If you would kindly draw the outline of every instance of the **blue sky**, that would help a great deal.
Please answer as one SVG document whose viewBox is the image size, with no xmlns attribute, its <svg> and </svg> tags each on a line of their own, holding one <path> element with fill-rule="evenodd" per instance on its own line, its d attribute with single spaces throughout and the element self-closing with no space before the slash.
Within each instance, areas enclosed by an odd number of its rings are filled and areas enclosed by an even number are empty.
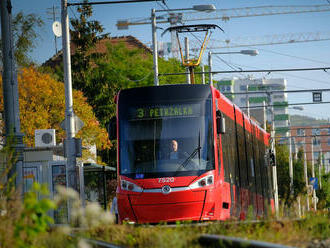
<svg viewBox="0 0 330 248">
<path fill-rule="evenodd" d="M 259 49 L 259 55 L 254 57 L 235 54 L 220 55 L 222 59 L 233 66 L 238 66 L 245 70 L 254 69 L 305 68 L 312 67 L 330 67 L 330 41 L 298 43 L 244 48 L 221 49 L 216 51 L 226 52 L 244 49 Z M 211 38 L 216 40 L 233 39 L 239 37 L 262 37 L 266 35 L 271 35 L 291 33 L 330 32 L 330 12 L 313 13 L 237 18 L 224 22 L 220 20 L 203 21 L 203 23 L 210 23 L 220 25 L 225 32 L 215 31 Z M 99 20 L 106 30 L 112 36 L 132 35 L 147 44 L 151 44 L 151 29 L 150 25 L 131 26 L 128 30 L 117 30 L 116 26 L 117 20 L 130 18 L 149 17 L 152 8 L 162 9 L 161 3 L 147 2 L 145 3 L 138 3 L 107 5 L 98 5 L 93 7 L 93 19 Z M 38 41 L 36 49 L 31 53 L 31 57 L 39 63 L 43 63 L 55 53 L 54 37 L 51 28 L 52 24 L 51 15 L 46 13 L 53 5 L 58 7 L 57 20 L 60 21 L 60 0 L 12 0 L 13 12 L 23 11 L 25 14 L 36 13 L 44 20 L 45 25 L 40 31 L 41 37 Z M 167 0 L 166 2 L 169 8 L 188 8 L 194 5 L 203 4 L 214 4 L 217 9 L 237 8 L 259 6 L 298 5 L 307 5 L 330 4 L 328 0 L 289 0 L 285 1 L 277 0 L 254 1 L 250 0 L 203 0 Z M 268 75 L 264 73 L 254 73 L 250 75 L 256 78 L 264 77 L 269 78 L 287 78 L 288 90 L 330 88 L 330 72 L 318 71 L 314 72 L 302 72 L 272 73 Z M 304 111 L 289 110 L 291 114 L 302 114 L 317 118 L 330 118 L 329 103 L 319 105 L 306 105 Z M 288 94 L 289 103 L 312 102 L 312 93 Z M 217 58 L 213 58 L 213 70 L 233 70 Z M 162 31 L 158 30 L 158 41 L 169 41 L 170 35 L 160 36 Z M 247 74 L 228 75 L 217 75 L 215 79 L 227 78 L 231 76 L 243 77 Z M 73 17 L 78 16 L 74 7 L 70 7 L 69 16 Z M 323 93 L 323 101 L 330 101 L 330 93 Z M 58 49 L 61 49 L 61 39 L 58 39 Z M 158 25 L 163 28 L 167 28 L 168 24 Z M 77 0 L 72 0 L 68 2 L 82 2 Z M 205 65 L 208 60 L 204 60 Z"/>
</svg>

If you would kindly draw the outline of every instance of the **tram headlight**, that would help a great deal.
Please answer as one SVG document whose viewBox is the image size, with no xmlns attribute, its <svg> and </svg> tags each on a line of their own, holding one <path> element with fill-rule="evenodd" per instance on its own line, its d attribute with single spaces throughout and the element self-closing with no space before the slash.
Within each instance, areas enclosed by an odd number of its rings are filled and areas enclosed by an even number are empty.
<svg viewBox="0 0 330 248">
<path fill-rule="evenodd" d="M 206 176 L 196 181 L 189 186 L 191 190 L 192 189 L 195 189 L 200 188 L 211 185 L 214 183 L 214 176 L 212 175 L 208 175 L 210 176 Z"/>
<path fill-rule="evenodd" d="M 124 190 L 135 192 L 142 192 L 143 190 L 142 188 L 135 184 L 128 181 L 122 179 L 121 182 L 121 189 Z"/>
</svg>

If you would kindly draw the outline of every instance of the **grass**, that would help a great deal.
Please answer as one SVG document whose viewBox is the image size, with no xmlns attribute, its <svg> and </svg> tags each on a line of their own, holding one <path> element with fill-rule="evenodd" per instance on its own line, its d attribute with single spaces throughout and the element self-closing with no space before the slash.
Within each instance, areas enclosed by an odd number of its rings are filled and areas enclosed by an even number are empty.
<svg viewBox="0 0 330 248">
<path fill-rule="evenodd" d="M 269 221 L 254 223 L 223 222 L 219 223 L 211 223 L 208 225 L 178 225 L 175 227 L 167 227 L 162 225 L 152 226 L 113 225 L 105 227 L 98 227 L 84 234 L 89 235 L 94 238 L 103 240 L 120 245 L 130 247 L 201 247 L 198 242 L 198 237 L 202 234 L 213 234 L 230 236 L 281 244 L 286 245 L 300 247 L 307 247 L 314 239 L 323 240 L 330 237 L 330 216 L 329 212 L 323 212 L 319 211 L 318 213 L 312 213 L 305 218 L 299 221 Z"/>
</svg>

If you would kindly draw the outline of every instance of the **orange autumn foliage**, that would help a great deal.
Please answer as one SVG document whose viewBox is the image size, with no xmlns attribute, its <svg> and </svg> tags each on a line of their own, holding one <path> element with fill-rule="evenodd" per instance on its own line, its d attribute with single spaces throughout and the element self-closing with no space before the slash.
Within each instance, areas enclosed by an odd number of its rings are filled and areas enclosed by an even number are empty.
<svg viewBox="0 0 330 248">
<path fill-rule="evenodd" d="M 18 74 L 19 103 L 20 107 L 21 132 L 25 133 L 24 140 L 25 145 L 30 147 L 34 146 L 34 131 L 37 129 L 55 129 L 57 144 L 61 143 L 65 137 L 65 131 L 60 127 L 60 123 L 65 119 L 65 97 L 64 84 L 53 79 L 50 75 L 39 72 L 34 67 L 22 68 Z M 109 140 L 106 130 L 100 126 L 94 114 L 91 106 L 87 102 L 81 91 L 73 90 L 74 113 L 84 122 L 84 127 L 75 136 L 81 138 L 84 145 L 89 145 L 96 144 L 98 149 L 103 149 L 110 148 L 111 144 Z M 0 111 L 4 111 L 3 102 L 3 96 L 1 93 L 0 100 Z M 0 76 L 0 85 L 2 93 L 2 79 Z"/>
</svg>

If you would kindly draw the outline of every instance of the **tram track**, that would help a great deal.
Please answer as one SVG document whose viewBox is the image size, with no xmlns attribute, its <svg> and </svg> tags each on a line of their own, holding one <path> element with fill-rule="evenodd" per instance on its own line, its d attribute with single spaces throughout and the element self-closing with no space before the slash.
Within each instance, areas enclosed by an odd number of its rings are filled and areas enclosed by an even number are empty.
<svg viewBox="0 0 330 248">
<path fill-rule="evenodd" d="M 205 226 L 221 224 L 228 225 L 237 225 L 252 224 L 273 223 L 277 223 L 282 224 L 290 222 L 295 222 L 302 221 L 305 219 L 303 218 L 298 218 L 290 219 L 284 218 L 286 219 L 277 219 L 267 220 L 269 219 L 261 220 L 255 220 L 235 221 L 218 221 L 198 222 L 192 222 L 184 223 L 186 222 L 179 223 L 181 222 L 176 223 L 166 224 L 159 225 L 159 224 L 152 225 L 146 224 L 148 225 L 142 224 L 133 224 L 137 226 L 148 227 L 160 227 L 167 228 L 174 227 L 172 228 L 187 226 Z"/>
<path fill-rule="evenodd" d="M 274 236 L 276 232 L 280 232 L 288 229 L 285 229 L 287 225 L 291 226 L 290 222 L 298 222 L 306 220 L 304 219 L 282 219 L 280 220 L 257 220 L 241 221 L 221 222 L 193 223 L 181 223 L 164 225 L 160 224 L 156 225 L 135 225 L 127 228 L 131 230 L 137 228 L 137 232 L 132 231 L 132 235 L 137 234 L 137 239 L 135 240 L 134 247 L 140 247 L 143 243 L 145 247 L 166 247 L 166 244 L 162 243 L 157 243 L 168 239 L 167 238 L 158 240 L 150 238 L 150 243 L 145 243 L 145 238 L 140 244 L 138 236 L 142 234 L 140 228 L 145 229 L 143 232 L 151 234 L 157 232 L 174 235 L 174 240 L 177 239 L 176 234 L 185 233 L 191 233 L 190 228 L 196 226 L 195 234 L 183 242 L 178 241 L 181 246 L 184 244 L 198 245 L 194 247 L 222 247 L 226 248 L 233 247 L 246 247 L 267 248 L 271 247 L 278 248 L 304 247 L 309 248 L 322 248 L 329 247 L 330 239 L 328 238 L 315 237 L 308 240 L 302 239 L 290 240 L 290 242 L 284 238 L 281 243 L 281 239 L 268 239 L 265 235 L 264 240 L 271 240 L 277 243 L 272 243 L 258 240 L 258 236 L 253 235 L 248 230 L 250 239 L 246 239 L 247 236 L 244 233 L 230 232 L 225 231 L 220 233 L 216 231 L 220 229 L 216 227 L 212 227 L 205 229 L 205 226 L 222 224 L 224 229 L 254 230 L 260 228 L 265 228 L 269 224 L 274 227 Z M 124 238 L 123 243 L 129 246 L 115 244 L 106 242 L 100 239 L 84 238 L 80 236 L 81 239 L 93 247 L 109 247 L 113 248 L 130 247 L 129 243 L 125 242 L 126 236 L 122 237 Z M 160 230 L 152 232 L 153 228 L 161 228 Z M 118 228 L 125 228 L 125 225 L 118 225 Z M 246 227 L 239 225 L 251 225 Z M 167 228 L 170 230 L 165 230 L 162 228 Z M 173 246 L 173 242 L 168 245 Z"/>
<path fill-rule="evenodd" d="M 232 237 L 220 235 L 215 235 L 205 234 L 200 236 L 198 240 L 202 247 L 224 247 L 229 248 L 233 247 L 237 248 L 241 247 L 248 248 L 292 248 L 294 247 L 272 243 L 253 240 L 244 239 L 235 237 Z"/>
<path fill-rule="evenodd" d="M 295 247 L 261 241 L 244 239 L 236 237 L 232 237 L 221 235 L 203 234 L 199 236 L 198 241 L 201 247 L 217 247 L 232 248 L 230 247 L 237 248 L 241 247 L 248 248 L 293 248 Z M 83 238 L 84 241 L 89 244 L 96 248 L 123 248 L 125 247 L 99 240 L 86 238 Z"/>
</svg>

